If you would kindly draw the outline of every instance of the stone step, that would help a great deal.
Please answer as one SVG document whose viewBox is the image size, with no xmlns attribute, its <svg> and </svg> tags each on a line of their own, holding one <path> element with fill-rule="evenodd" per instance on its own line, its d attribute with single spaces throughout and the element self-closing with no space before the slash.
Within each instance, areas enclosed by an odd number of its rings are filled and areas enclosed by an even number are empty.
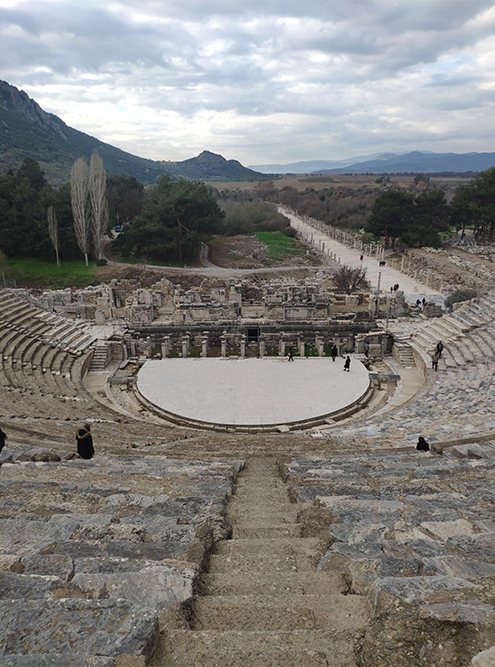
<svg viewBox="0 0 495 667">
<path fill-rule="evenodd" d="M 160 667 L 270 667 L 323 667 L 357 667 L 354 651 L 354 638 L 350 632 L 340 633 L 329 630 L 305 630 L 266 632 L 260 631 L 256 632 L 229 630 L 210 630 L 204 631 L 177 630 L 167 632 L 163 648 L 164 660 L 159 663 Z"/>
<path fill-rule="evenodd" d="M 295 524 L 269 525 L 261 526 L 256 523 L 252 524 L 247 523 L 242 526 L 233 526 L 233 539 L 254 538 L 264 538 L 297 537 L 301 537 L 301 524 Z"/>
<path fill-rule="evenodd" d="M 206 595 L 233 595 L 246 594 L 257 595 L 318 594 L 328 594 L 345 593 L 348 587 L 344 575 L 340 573 L 330 572 L 265 572 L 261 570 L 241 573 L 207 573 L 202 576 L 202 592 Z"/>
<path fill-rule="evenodd" d="M 264 553 L 269 549 L 272 554 L 282 554 L 294 551 L 295 553 L 304 552 L 311 554 L 320 554 L 326 551 L 327 545 L 318 538 L 293 538 L 283 537 L 285 538 L 259 539 L 237 539 L 225 540 L 217 543 L 216 550 L 216 555 L 227 555 L 240 556 L 249 554 Z"/>
<path fill-rule="evenodd" d="M 210 560 L 209 573 L 230 572 L 249 572 L 254 570 L 267 572 L 294 571 L 316 571 L 316 564 L 309 557 L 302 554 L 296 555 L 295 553 L 275 554 L 271 553 L 268 544 L 266 553 L 230 555 L 211 555 Z"/>
<path fill-rule="evenodd" d="M 369 612 L 366 600 L 363 596 L 338 594 L 325 596 L 321 595 L 285 596 L 276 597 L 248 595 L 238 596 L 209 596 L 196 599 L 193 605 L 192 630 L 241 630 L 258 631 L 310 629 L 356 630 L 366 626 L 369 620 Z"/>
<path fill-rule="evenodd" d="M 291 523 L 296 523 L 298 513 L 303 509 L 295 505 L 279 506 L 275 507 L 268 505 L 266 507 L 260 506 L 247 506 L 239 504 L 238 506 L 232 507 L 229 505 L 227 513 L 227 519 L 231 524 L 234 520 L 238 526 L 245 522 L 251 524 L 257 522 L 263 523 L 263 525 L 267 525 Z"/>
</svg>

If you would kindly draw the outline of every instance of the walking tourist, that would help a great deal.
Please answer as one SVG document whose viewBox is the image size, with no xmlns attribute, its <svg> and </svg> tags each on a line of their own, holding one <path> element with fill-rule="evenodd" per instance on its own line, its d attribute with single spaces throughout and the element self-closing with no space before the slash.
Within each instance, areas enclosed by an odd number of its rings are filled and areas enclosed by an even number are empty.
<svg viewBox="0 0 495 667">
<path fill-rule="evenodd" d="M 438 362 L 440 358 L 440 355 L 436 351 L 432 356 L 432 369 L 436 371 L 438 371 Z"/>
<path fill-rule="evenodd" d="M 0 427 L 0 452 L 1 452 L 5 445 L 5 440 L 7 437 L 7 436 Z"/>
<path fill-rule="evenodd" d="M 350 368 L 351 362 L 350 356 L 347 356 L 344 365 L 343 370 L 349 372 L 350 372 Z"/>
<path fill-rule="evenodd" d="M 288 361 L 294 361 L 293 352 L 293 348 L 291 347 L 289 347 L 288 354 Z"/>
<path fill-rule="evenodd" d="M 428 442 L 424 439 L 425 438 L 421 436 L 418 438 L 418 442 L 416 446 L 416 450 L 421 451 L 430 451 L 430 447 Z"/>
<path fill-rule="evenodd" d="M 77 451 L 80 457 L 84 459 L 91 459 L 95 452 L 93 445 L 91 430 L 90 424 L 86 423 L 77 433 L 76 437 L 77 441 Z"/>
<path fill-rule="evenodd" d="M 332 361 L 335 362 L 335 360 L 338 354 L 338 350 L 336 345 L 334 344 L 331 350 L 331 353 Z"/>
<path fill-rule="evenodd" d="M 441 358 L 443 349 L 444 349 L 444 346 L 442 341 L 439 341 L 436 346 L 436 351 L 439 357 L 440 358 Z"/>
<path fill-rule="evenodd" d="M 369 355 L 370 346 L 368 341 L 365 341 L 364 344 L 364 353 L 367 358 Z"/>
</svg>

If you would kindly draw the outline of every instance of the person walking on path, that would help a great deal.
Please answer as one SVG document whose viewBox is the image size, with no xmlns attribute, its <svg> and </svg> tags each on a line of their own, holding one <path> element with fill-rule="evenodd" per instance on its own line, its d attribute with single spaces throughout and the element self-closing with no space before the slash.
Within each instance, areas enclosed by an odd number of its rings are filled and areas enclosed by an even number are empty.
<svg viewBox="0 0 495 667">
<path fill-rule="evenodd" d="M 77 433 L 76 437 L 77 441 L 77 451 L 80 457 L 84 459 L 91 459 L 95 452 L 92 439 L 91 428 L 87 422 Z"/>
<path fill-rule="evenodd" d="M 338 350 L 336 345 L 334 344 L 331 350 L 331 353 L 332 361 L 335 362 L 335 360 L 338 354 Z"/>
<path fill-rule="evenodd" d="M 294 361 L 293 352 L 293 351 L 292 347 L 289 347 L 288 354 L 288 361 Z"/>
<path fill-rule="evenodd" d="M 5 441 L 7 437 L 7 436 L 0 427 L 0 452 L 1 452 L 5 445 Z"/>
<path fill-rule="evenodd" d="M 438 362 L 440 358 L 440 356 L 438 352 L 436 351 L 432 356 L 432 369 L 436 371 L 438 371 Z"/>
<path fill-rule="evenodd" d="M 421 436 L 418 438 L 418 442 L 416 446 L 416 450 L 421 451 L 430 451 L 430 447 L 428 442 L 424 439 L 425 438 Z"/>
<path fill-rule="evenodd" d="M 439 341 L 436 346 L 436 351 L 438 355 L 439 358 L 441 358 L 443 349 L 444 349 L 444 346 L 442 341 Z"/>
<path fill-rule="evenodd" d="M 365 341 L 364 344 L 364 353 L 366 357 L 369 357 L 369 354 L 370 346 L 368 341 Z"/>
<path fill-rule="evenodd" d="M 350 368 L 351 362 L 350 356 L 347 356 L 347 357 L 345 361 L 343 370 L 349 372 L 350 372 Z"/>
</svg>

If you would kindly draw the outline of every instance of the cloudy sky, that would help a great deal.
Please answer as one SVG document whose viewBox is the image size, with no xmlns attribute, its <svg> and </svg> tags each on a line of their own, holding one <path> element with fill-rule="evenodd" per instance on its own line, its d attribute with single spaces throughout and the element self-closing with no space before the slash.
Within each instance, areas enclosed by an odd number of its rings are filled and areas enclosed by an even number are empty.
<svg viewBox="0 0 495 667">
<path fill-rule="evenodd" d="M 155 159 L 182 160 L 207 149 L 248 164 L 343 158 L 386 151 L 426 150 L 463 152 L 495 150 L 495 1 L 483 0 L 0 0 L 0 78 L 26 91 L 46 110 L 56 114 L 71 126 L 138 155 Z"/>
</svg>

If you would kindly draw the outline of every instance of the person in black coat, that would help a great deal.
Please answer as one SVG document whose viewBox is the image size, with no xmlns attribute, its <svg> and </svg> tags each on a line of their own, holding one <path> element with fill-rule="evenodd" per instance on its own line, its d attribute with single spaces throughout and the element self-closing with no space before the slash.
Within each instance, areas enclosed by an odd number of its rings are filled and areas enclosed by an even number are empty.
<svg viewBox="0 0 495 667">
<path fill-rule="evenodd" d="M 335 360 L 338 354 L 338 349 L 336 345 L 333 345 L 331 352 L 332 361 L 335 362 Z"/>
<path fill-rule="evenodd" d="M 418 442 L 416 446 L 416 450 L 421 451 L 430 451 L 430 447 L 428 442 L 424 439 L 425 438 L 421 436 L 418 438 Z"/>
<path fill-rule="evenodd" d="M 91 459 L 93 456 L 95 451 L 93 445 L 91 430 L 90 425 L 86 423 L 77 433 L 76 437 L 77 441 L 77 451 L 80 457 L 84 459 Z"/>
<path fill-rule="evenodd" d="M 351 359 L 348 355 L 345 361 L 343 370 L 349 372 L 350 372 Z"/>
<path fill-rule="evenodd" d="M 5 440 L 7 437 L 7 436 L 0 427 L 0 452 L 1 452 L 5 445 Z"/>
</svg>

